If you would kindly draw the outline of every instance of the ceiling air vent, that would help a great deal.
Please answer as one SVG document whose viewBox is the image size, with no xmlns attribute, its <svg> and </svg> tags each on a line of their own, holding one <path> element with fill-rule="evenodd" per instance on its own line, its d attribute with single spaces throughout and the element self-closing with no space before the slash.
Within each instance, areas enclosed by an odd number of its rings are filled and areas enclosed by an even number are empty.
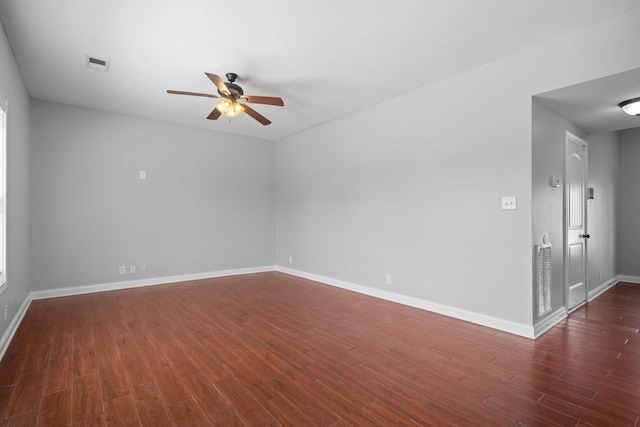
<svg viewBox="0 0 640 427">
<path fill-rule="evenodd" d="M 87 54 L 86 59 L 86 67 L 89 68 L 101 71 L 108 72 L 109 70 L 110 61 L 108 61 L 88 56 Z"/>
</svg>

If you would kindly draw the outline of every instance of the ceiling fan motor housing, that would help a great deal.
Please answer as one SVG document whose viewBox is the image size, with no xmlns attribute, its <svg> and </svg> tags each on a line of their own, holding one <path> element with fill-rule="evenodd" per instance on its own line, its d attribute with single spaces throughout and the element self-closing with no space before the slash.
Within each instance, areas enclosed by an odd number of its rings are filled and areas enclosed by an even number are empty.
<svg viewBox="0 0 640 427">
<path fill-rule="evenodd" d="M 238 85 L 234 83 L 238 76 L 237 74 L 233 73 L 225 73 L 228 80 L 225 84 L 234 99 L 238 98 L 244 94 L 243 89 Z M 221 96 L 226 97 L 227 95 L 219 90 L 217 91 Z"/>
<path fill-rule="evenodd" d="M 233 83 L 225 83 L 225 84 L 233 97 L 238 98 L 243 95 L 243 90 L 240 86 Z M 218 90 L 218 92 L 222 97 L 226 97 L 227 95 L 223 93 Z"/>
</svg>

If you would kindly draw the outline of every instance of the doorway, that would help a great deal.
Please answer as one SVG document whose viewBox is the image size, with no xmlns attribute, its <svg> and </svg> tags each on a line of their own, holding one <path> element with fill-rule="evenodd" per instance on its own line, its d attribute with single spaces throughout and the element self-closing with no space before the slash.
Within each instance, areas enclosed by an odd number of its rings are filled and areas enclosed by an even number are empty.
<svg viewBox="0 0 640 427">
<path fill-rule="evenodd" d="M 590 236 L 587 232 L 586 225 L 587 206 L 586 201 L 587 164 L 588 148 L 586 141 L 566 131 L 566 148 L 564 202 L 565 231 L 565 303 L 567 310 L 571 312 L 585 303 L 587 298 L 586 274 L 587 248 L 586 242 Z"/>
</svg>

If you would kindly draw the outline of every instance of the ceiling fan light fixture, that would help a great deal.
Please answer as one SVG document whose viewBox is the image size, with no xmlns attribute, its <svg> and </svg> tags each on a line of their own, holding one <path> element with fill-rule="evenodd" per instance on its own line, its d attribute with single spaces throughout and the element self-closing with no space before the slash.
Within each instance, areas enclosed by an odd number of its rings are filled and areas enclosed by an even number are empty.
<svg viewBox="0 0 640 427">
<path fill-rule="evenodd" d="M 225 113 L 231 108 L 232 108 L 233 102 L 232 100 L 226 98 L 216 104 L 215 107 L 219 112 L 224 114 Z"/>
<path fill-rule="evenodd" d="M 224 113 L 225 116 L 230 117 L 235 117 L 240 115 L 245 112 L 245 108 L 242 104 L 235 102 L 233 102 L 230 108 L 227 109 Z"/>
<path fill-rule="evenodd" d="M 245 111 L 245 107 L 241 104 L 230 98 L 226 98 L 216 104 L 215 107 L 218 111 L 228 117 L 235 117 L 241 115 Z"/>
<path fill-rule="evenodd" d="M 630 115 L 640 116 L 640 98 L 634 98 L 623 102 L 619 104 L 619 107 L 626 113 Z"/>
</svg>

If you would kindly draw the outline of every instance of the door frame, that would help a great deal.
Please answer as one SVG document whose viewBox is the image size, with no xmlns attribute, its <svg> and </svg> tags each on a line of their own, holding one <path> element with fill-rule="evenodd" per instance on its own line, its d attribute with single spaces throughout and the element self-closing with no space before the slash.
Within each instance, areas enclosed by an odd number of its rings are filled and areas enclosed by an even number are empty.
<svg viewBox="0 0 640 427">
<path fill-rule="evenodd" d="M 563 207 L 563 240 L 564 280 L 564 305 L 567 312 L 572 312 L 586 304 L 588 298 L 587 275 L 588 250 L 587 239 L 583 239 L 583 279 L 584 297 L 582 302 L 569 309 L 569 274 L 570 272 L 568 248 L 569 229 L 568 222 L 569 218 L 568 213 L 568 201 L 569 195 L 568 188 L 568 174 L 569 144 L 575 143 L 584 147 L 584 172 L 583 177 L 584 191 L 582 203 L 583 203 L 583 234 L 588 234 L 588 206 L 586 194 L 587 190 L 588 172 L 588 143 L 583 139 L 568 131 L 565 131 L 565 144 L 564 151 L 565 155 L 564 166 Z"/>
</svg>

